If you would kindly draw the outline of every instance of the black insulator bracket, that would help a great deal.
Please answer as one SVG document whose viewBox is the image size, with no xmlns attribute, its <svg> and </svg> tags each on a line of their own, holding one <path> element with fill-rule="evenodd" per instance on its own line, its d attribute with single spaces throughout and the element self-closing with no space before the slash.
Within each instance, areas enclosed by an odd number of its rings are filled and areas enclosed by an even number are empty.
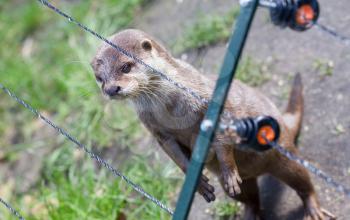
<svg viewBox="0 0 350 220">
<path fill-rule="evenodd" d="M 279 138 L 280 134 L 280 127 L 276 119 L 269 116 L 260 116 L 256 118 L 248 118 L 235 121 L 234 126 L 235 124 L 237 135 L 241 138 L 240 147 L 246 149 L 251 149 L 257 151 L 264 151 L 268 150 L 272 148 L 271 143 L 273 142 L 277 142 Z"/>
<path fill-rule="evenodd" d="M 320 9 L 319 4 L 317 0 L 274 0 L 274 6 L 270 7 L 270 14 L 272 21 L 274 24 L 283 28 L 288 27 L 294 30 L 299 31 L 304 31 L 311 28 L 315 24 L 318 19 L 320 13 Z"/>
</svg>

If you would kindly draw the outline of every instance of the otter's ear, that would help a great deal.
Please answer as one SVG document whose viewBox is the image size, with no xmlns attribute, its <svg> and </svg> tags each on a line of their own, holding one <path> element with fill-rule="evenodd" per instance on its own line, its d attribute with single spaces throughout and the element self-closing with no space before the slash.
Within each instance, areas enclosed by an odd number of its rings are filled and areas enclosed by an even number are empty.
<svg viewBox="0 0 350 220">
<path fill-rule="evenodd" d="M 150 40 L 146 39 L 147 40 L 143 40 L 141 44 L 142 48 L 147 51 L 151 51 L 152 49 L 152 44 Z"/>
<path fill-rule="evenodd" d="M 93 58 L 93 59 L 90 63 L 90 64 L 93 69 L 97 69 L 99 66 L 103 64 L 103 60 L 95 58 Z"/>
</svg>

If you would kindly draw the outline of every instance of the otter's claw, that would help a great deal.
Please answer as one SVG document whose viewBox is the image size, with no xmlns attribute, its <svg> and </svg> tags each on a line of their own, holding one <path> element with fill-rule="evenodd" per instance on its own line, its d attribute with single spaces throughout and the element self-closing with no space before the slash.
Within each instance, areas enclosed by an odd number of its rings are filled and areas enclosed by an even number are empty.
<svg viewBox="0 0 350 220">
<path fill-rule="evenodd" d="M 198 187 L 198 192 L 203 196 L 205 200 L 209 203 L 213 201 L 215 201 L 216 198 L 214 192 L 215 192 L 215 188 L 207 182 L 210 180 L 205 176 L 203 175 L 200 180 Z"/>
<path fill-rule="evenodd" d="M 336 220 L 337 218 L 337 216 L 336 216 L 332 213 L 329 211 L 325 209 L 321 209 L 321 211 L 325 216 L 329 217 L 330 220 Z"/>
<path fill-rule="evenodd" d="M 326 210 L 322 208 L 321 211 L 321 212 L 331 220 L 335 220 L 338 218 L 336 216 L 327 210 Z"/>
<path fill-rule="evenodd" d="M 234 197 L 236 195 L 241 193 L 241 188 L 240 190 L 239 184 L 243 182 L 242 181 L 241 178 L 236 170 L 231 171 L 233 170 L 228 171 L 228 170 L 223 172 L 224 187 L 226 192 L 228 193 L 230 197 Z"/>
<path fill-rule="evenodd" d="M 306 204 L 306 212 L 304 218 L 304 220 L 329 220 L 335 220 L 336 218 L 336 216 L 324 209 L 320 208 L 318 204 L 314 198 L 310 198 Z"/>
</svg>

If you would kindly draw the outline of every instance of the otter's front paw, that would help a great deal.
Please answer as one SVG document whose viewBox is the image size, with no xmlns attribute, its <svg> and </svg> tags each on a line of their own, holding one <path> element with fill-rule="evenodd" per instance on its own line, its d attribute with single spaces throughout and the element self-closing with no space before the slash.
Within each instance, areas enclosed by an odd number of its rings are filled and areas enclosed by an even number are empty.
<svg viewBox="0 0 350 220">
<path fill-rule="evenodd" d="M 224 187 L 225 191 L 229 194 L 230 197 L 234 197 L 236 195 L 241 193 L 241 188 L 240 190 L 239 184 L 242 183 L 241 177 L 239 175 L 237 170 L 235 169 L 230 170 L 226 169 L 228 170 L 224 170 L 222 176 L 223 174 Z"/>
<path fill-rule="evenodd" d="M 207 182 L 209 182 L 209 180 L 206 176 L 202 175 L 202 176 L 199 183 L 198 188 L 198 192 L 203 196 L 205 200 L 209 203 L 216 200 L 214 199 L 216 198 L 214 192 L 215 192 L 215 188 Z"/>
</svg>

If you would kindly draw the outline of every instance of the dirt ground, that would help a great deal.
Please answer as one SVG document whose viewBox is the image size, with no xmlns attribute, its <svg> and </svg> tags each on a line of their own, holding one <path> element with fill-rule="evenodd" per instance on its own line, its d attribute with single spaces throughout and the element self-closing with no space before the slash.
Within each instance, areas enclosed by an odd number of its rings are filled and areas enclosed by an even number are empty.
<svg viewBox="0 0 350 220">
<path fill-rule="evenodd" d="M 286 102 L 286 97 L 293 75 L 299 71 L 302 75 L 305 86 L 305 114 L 302 132 L 299 142 L 302 155 L 307 159 L 346 186 L 350 186 L 350 148 L 347 147 L 350 134 L 350 117 L 349 113 L 350 101 L 348 97 L 350 93 L 350 47 L 321 32 L 316 28 L 303 33 L 294 32 L 288 29 L 280 29 L 269 22 L 268 10 L 260 9 L 257 14 L 243 55 L 248 55 L 259 61 L 269 63 L 269 67 L 271 80 L 263 85 L 260 90 L 265 93 L 283 109 Z M 136 27 L 142 29 L 160 39 L 168 46 L 185 31 L 185 27 L 196 19 L 199 13 L 221 13 L 229 10 L 239 1 L 225 0 L 182 0 L 164 1 L 156 0 L 140 17 Z M 302 219 L 301 202 L 293 191 L 270 177 L 263 177 L 261 181 L 261 195 L 266 219 Z M 344 35 L 350 36 L 350 16 L 345 9 L 350 8 L 350 1 L 346 0 L 330 1 L 320 0 L 321 10 L 320 22 L 333 27 Z M 349 219 L 350 213 L 350 200 L 332 189 L 316 176 L 312 176 L 323 207 L 337 215 L 339 219 Z M 204 54 L 188 53 L 188 61 L 204 72 L 213 73 L 217 72 L 225 52 L 225 44 L 220 44 L 209 48 Z M 194 203 L 190 219 L 211 219 L 207 211 L 210 206 L 197 196 Z M 333 74 L 327 76 L 315 67 L 320 63 L 334 67 Z"/>
</svg>

